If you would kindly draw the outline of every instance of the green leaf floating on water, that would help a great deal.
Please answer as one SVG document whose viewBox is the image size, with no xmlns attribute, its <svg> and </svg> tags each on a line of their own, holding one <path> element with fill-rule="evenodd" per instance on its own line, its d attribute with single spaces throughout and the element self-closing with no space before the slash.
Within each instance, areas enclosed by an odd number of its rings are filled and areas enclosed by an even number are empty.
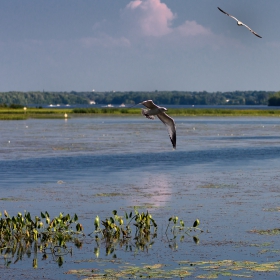
<svg viewBox="0 0 280 280">
<path fill-rule="evenodd" d="M 262 235 L 279 235 L 280 233 L 280 228 L 275 228 L 275 229 L 259 230 L 255 229 L 248 232 L 253 233 L 254 233 Z"/>
<path fill-rule="evenodd" d="M 117 269 L 105 269 L 103 272 L 99 271 L 95 271 L 83 269 L 81 270 L 71 270 L 66 273 L 69 274 L 74 274 L 80 277 L 85 275 L 87 280 L 94 279 L 118 279 L 120 278 L 125 279 L 129 279 L 133 278 L 138 279 L 171 279 L 175 277 L 183 277 L 191 275 L 192 268 L 184 269 L 179 269 L 165 270 L 166 265 L 162 264 L 155 264 L 153 265 L 148 265 L 138 266 L 128 265 L 122 266 Z"/>
<path fill-rule="evenodd" d="M 280 263 L 278 262 L 259 263 L 250 261 L 220 260 L 222 261 L 197 261 L 199 262 L 181 261 L 177 262 L 179 267 L 174 269 L 174 267 L 170 268 L 171 263 L 167 265 L 163 264 L 144 265 L 137 266 L 130 264 L 120 265 L 115 269 L 104 269 L 104 271 L 90 270 L 71 270 L 66 273 L 70 274 L 74 274 L 80 277 L 82 276 L 89 277 L 85 279 L 116 279 L 120 278 L 125 279 L 171 279 L 177 277 L 186 277 L 191 276 L 197 279 L 216 279 L 222 276 L 244 278 L 254 278 L 254 273 L 266 272 L 264 273 L 275 272 L 280 272 Z"/>
</svg>

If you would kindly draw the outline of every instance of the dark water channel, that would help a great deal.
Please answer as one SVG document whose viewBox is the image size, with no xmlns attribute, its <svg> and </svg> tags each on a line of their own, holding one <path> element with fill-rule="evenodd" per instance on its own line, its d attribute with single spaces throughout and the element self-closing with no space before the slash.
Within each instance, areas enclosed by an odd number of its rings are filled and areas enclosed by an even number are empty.
<svg viewBox="0 0 280 280">
<path fill-rule="evenodd" d="M 6 267 L 4 257 L 0 258 L 1 279 L 65 279 L 77 279 L 76 274 L 66 274 L 69 270 L 96 269 L 101 272 L 108 268 L 122 270 L 124 265 L 164 264 L 164 270 L 179 269 L 182 265 L 181 261 L 192 263 L 191 274 L 183 278 L 192 279 L 201 275 L 206 277 L 216 271 L 218 279 L 238 279 L 249 276 L 255 279 L 279 279 L 280 267 L 275 264 L 280 260 L 280 235 L 258 234 L 253 230 L 271 230 L 279 228 L 280 214 L 280 124 L 278 118 L 196 118 L 176 118 L 177 134 L 177 150 L 173 151 L 170 141 L 164 126 L 159 120 L 152 121 L 138 117 L 87 117 L 64 120 L 48 120 L 0 121 L 0 212 L 7 210 L 11 216 L 28 210 L 33 215 L 39 215 L 41 211 L 48 211 L 52 217 L 62 212 L 72 214 L 76 213 L 87 234 L 94 230 L 93 222 L 96 215 L 103 219 L 112 215 L 112 210 L 116 209 L 120 215 L 127 211 L 132 211 L 134 206 L 140 206 L 139 211 L 150 211 L 158 225 L 158 234 L 153 245 L 144 251 L 138 250 L 126 251 L 124 247 L 116 245 L 114 254 L 106 256 L 106 248 L 100 243 L 98 259 L 95 254 L 97 245 L 94 241 L 86 238 L 82 248 L 78 249 L 73 245 L 73 256 L 65 256 L 63 265 L 59 268 L 56 261 L 51 258 L 43 260 L 38 255 L 38 269 L 32 269 L 32 257 L 24 256 L 23 260 Z M 195 243 L 192 237 L 188 236 L 181 240 L 171 241 L 172 236 L 165 236 L 168 218 L 174 215 L 179 216 L 189 227 L 197 217 L 204 232 L 199 235 L 199 242 Z M 225 260 L 254 262 L 267 265 L 269 269 L 257 268 L 252 265 L 237 271 L 230 266 L 224 266 L 217 262 Z M 215 267 L 207 268 L 198 262 L 212 262 Z M 220 273 L 221 267 L 230 274 Z M 173 275 L 173 279 L 181 279 Z"/>
</svg>

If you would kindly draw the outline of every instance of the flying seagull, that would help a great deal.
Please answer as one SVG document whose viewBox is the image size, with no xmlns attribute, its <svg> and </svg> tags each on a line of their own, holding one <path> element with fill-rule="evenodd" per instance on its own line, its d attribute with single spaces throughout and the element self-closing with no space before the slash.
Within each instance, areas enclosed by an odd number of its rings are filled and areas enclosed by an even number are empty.
<svg viewBox="0 0 280 280">
<path fill-rule="evenodd" d="M 172 143 L 174 149 L 176 149 L 176 129 L 174 120 L 164 112 L 168 110 L 166 108 L 157 106 L 158 105 L 154 104 L 152 100 L 147 100 L 140 103 L 141 104 L 148 108 L 149 109 L 142 109 L 142 115 L 149 119 L 154 119 L 155 117 L 154 118 L 155 115 L 166 125 L 170 139 Z"/>
<path fill-rule="evenodd" d="M 250 30 L 254 35 L 260 38 L 263 38 L 259 35 L 249 27 L 243 23 L 233 16 L 227 13 L 220 8 L 218 7 L 219 10 L 230 17 L 237 21 L 237 25 L 239 26 L 243 26 Z"/>
</svg>

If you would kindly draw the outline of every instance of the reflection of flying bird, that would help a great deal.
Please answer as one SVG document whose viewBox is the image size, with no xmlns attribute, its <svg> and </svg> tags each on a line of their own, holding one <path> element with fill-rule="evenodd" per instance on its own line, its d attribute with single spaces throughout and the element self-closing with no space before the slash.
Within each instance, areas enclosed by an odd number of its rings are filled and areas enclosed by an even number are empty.
<svg viewBox="0 0 280 280">
<path fill-rule="evenodd" d="M 220 8 L 218 7 L 219 10 L 230 17 L 237 21 L 237 25 L 239 26 L 243 26 L 250 30 L 254 35 L 260 38 L 263 38 L 259 35 L 249 27 L 243 23 L 233 16 L 227 13 Z"/>
<path fill-rule="evenodd" d="M 176 129 L 174 120 L 164 112 L 168 110 L 166 108 L 157 106 L 158 105 L 154 104 L 152 100 L 147 100 L 140 103 L 141 104 L 148 108 L 149 109 L 142 109 L 142 115 L 146 117 L 146 118 L 153 119 L 155 115 L 166 125 L 170 139 L 172 143 L 174 149 L 176 149 Z"/>
</svg>

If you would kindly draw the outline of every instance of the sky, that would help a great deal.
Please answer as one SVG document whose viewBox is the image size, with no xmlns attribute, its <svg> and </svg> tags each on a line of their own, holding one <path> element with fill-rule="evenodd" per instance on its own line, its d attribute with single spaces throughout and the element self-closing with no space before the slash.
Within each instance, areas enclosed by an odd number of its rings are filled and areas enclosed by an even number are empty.
<svg viewBox="0 0 280 280">
<path fill-rule="evenodd" d="M 280 91 L 280 0 L 274 0 L 135 0 L 47 0 L 0 0 L 0 92 L 13 91 L 151 91 L 159 90 L 202 91 L 214 92 L 218 91 L 253 90 Z M 219 11 L 218 6 L 249 26 L 263 38 L 255 37 L 247 28 L 237 26 L 236 21 Z"/>
</svg>

